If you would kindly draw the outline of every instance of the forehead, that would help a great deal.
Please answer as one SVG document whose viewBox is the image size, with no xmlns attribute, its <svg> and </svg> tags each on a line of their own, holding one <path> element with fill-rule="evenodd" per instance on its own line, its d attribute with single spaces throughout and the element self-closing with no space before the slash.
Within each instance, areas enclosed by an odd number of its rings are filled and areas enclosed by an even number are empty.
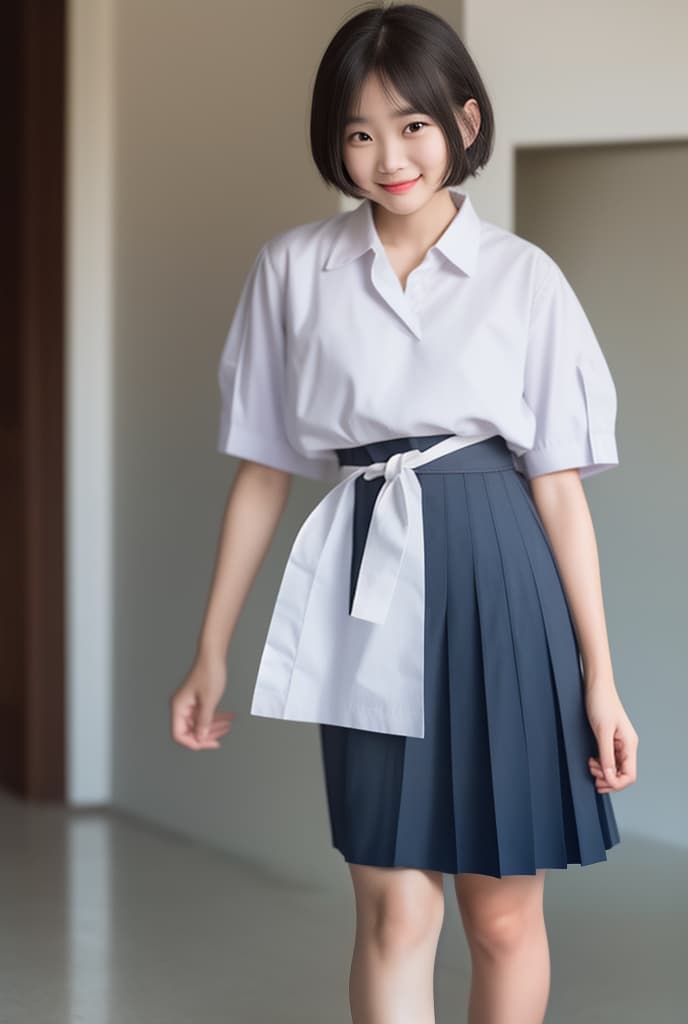
<svg viewBox="0 0 688 1024">
<path fill-rule="evenodd" d="M 399 92 L 389 81 L 383 84 L 378 75 L 371 72 L 364 81 L 357 96 L 353 101 L 350 114 L 345 121 L 345 125 L 357 123 L 363 123 L 381 118 L 394 120 L 422 111 Z"/>
</svg>

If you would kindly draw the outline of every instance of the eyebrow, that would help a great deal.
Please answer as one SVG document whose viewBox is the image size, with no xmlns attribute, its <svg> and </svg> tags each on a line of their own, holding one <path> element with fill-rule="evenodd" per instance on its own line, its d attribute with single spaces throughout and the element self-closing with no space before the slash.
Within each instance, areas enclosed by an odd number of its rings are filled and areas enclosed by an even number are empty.
<svg viewBox="0 0 688 1024">
<path fill-rule="evenodd" d="M 413 107 L 408 106 L 397 110 L 397 112 L 392 116 L 399 118 L 407 116 L 415 113 L 417 114 L 422 112 Z M 368 123 L 367 119 L 363 117 L 348 117 L 344 122 L 344 126 L 346 127 L 352 124 L 364 124 Z"/>
</svg>

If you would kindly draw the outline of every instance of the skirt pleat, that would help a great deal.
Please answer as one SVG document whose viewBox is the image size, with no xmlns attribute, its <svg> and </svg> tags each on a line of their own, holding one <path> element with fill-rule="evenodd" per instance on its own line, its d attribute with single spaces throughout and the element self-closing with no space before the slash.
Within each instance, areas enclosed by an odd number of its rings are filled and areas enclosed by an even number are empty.
<svg viewBox="0 0 688 1024">
<path fill-rule="evenodd" d="M 408 737 L 324 724 L 319 727 L 333 846 L 351 863 L 424 868 L 449 873 L 472 872 L 498 877 L 606 860 L 606 850 L 620 841 L 610 795 L 597 793 L 587 759 L 599 751 L 585 712 L 583 681 L 573 623 L 552 551 L 525 478 L 516 471 L 503 438 L 495 437 L 416 469 L 422 490 L 425 545 L 425 737 Z M 350 581 L 352 595 L 374 502 L 383 480 L 356 480 L 353 548 Z M 398 439 L 392 450 L 405 450 L 420 439 Z"/>
</svg>

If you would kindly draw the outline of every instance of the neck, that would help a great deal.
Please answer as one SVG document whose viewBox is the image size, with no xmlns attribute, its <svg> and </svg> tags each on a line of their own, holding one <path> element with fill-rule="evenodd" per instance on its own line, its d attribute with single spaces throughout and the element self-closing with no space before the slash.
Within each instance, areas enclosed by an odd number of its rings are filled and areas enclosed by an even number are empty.
<svg viewBox="0 0 688 1024">
<path fill-rule="evenodd" d="M 377 203 L 371 201 L 373 218 L 378 235 L 385 248 L 400 251 L 427 251 L 440 237 L 454 218 L 458 210 L 449 191 L 446 187 L 438 192 L 419 209 L 409 214 L 394 214 Z"/>
</svg>

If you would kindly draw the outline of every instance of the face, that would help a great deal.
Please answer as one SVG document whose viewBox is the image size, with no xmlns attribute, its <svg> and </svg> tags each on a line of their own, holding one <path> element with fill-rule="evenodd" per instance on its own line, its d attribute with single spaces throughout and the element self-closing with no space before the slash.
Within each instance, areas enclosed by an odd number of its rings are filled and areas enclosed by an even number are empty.
<svg viewBox="0 0 688 1024">
<path fill-rule="evenodd" d="M 343 161 L 352 180 L 372 200 L 393 212 L 409 212 L 420 207 L 436 192 L 445 175 L 448 157 L 447 145 L 441 128 L 430 116 L 421 111 L 410 110 L 406 101 L 397 94 L 392 100 L 388 99 L 377 76 L 371 74 L 365 81 L 357 110 L 352 113 L 360 120 L 353 120 L 344 128 Z M 456 116 L 465 146 L 469 146 L 477 131 L 477 125 L 467 131 Z M 465 113 L 479 124 L 477 102 L 471 99 L 464 107 Z M 384 186 L 404 182 L 404 187 L 395 192 Z"/>
</svg>

